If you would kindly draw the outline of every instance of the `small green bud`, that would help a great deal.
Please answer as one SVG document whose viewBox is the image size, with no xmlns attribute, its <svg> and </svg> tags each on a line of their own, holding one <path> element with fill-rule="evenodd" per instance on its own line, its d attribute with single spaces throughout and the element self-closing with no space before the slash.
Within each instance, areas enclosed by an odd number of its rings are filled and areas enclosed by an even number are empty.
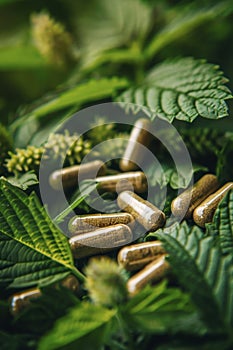
<svg viewBox="0 0 233 350">
<path fill-rule="evenodd" d="M 7 170 L 5 166 L 5 162 L 7 157 L 8 157 L 8 152 L 12 150 L 13 144 L 13 142 L 10 135 L 6 129 L 1 123 L 0 125 L 0 176 L 5 175 L 7 174 Z"/>
<path fill-rule="evenodd" d="M 90 259 L 89 263 L 85 269 L 86 279 L 85 286 L 89 293 L 89 295 L 93 302 L 98 305 L 102 305 L 108 307 L 113 307 L 119 305 L 127 300 L 128 296 L 126 285 L 126 281 L 123 275 L 121 267 L 118 266 L 116 262 L 107 257 L 103 257 L 99 258 L 94 258 Z"/>
</svg>

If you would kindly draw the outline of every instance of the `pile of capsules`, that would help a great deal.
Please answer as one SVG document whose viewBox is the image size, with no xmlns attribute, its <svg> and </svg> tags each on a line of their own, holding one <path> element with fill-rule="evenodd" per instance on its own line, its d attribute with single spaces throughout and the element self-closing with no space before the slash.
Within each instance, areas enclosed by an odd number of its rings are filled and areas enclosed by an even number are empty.
<svg viewBox="0 0 233 350">
<path fill-rule="evenodd" d="M 74 259 L 79 259 L 116 250 L 123 246 L 118 253 L 118 263 L 129 272 L 136 271 L 128 280 L 127 287 L 130 294 L 134 295 L 148 283 L 154 283 L 162 279 L 170 273 L 170 266 L 166 258 L 166 253 L 160 241 L 146 242 L 129 245 L 134 239 L 132 231 L 136 220 L 148 232 L 153 232 L 164 226 L 166 219 L 165 214 L 151 203 L 138 196 L 146 192 L 148 187 L 146 176 L 142 171 L 138 171 L 138 167 L 133 160 L 142 160 L 145 155 L 138 145 L 142 144 L 145 148 L 150 146 L 153 136 L 149 133 L 150 123 L 149 119 L 139 119 L 135 124 L 131 132 L 128 144 L 119 165 L 122 173 L 114 175 L 104 176 L 106 169 L 105 164 L 99 160 L 54 171 L 51 175 L 49 180 L 51 187 L 56 190 L 75 188 L 78 184 L 78 180 L 89 178 L 98 171 L 98 175 L 95 179 L 101 191 L 118 193 L 117 202 L 119 207 L 123 212 L 104 214 L 81 215 L 73 217 L 70 221 L 68 226 L 70 238 L 69 242 Z M 206 174 L 191 187 L 187 189 L 172 201 L 171 208 L 172 213 L 175 217 L 187 219 L 193 218 L 194 222 L 201 227 L 205 227 L 205 224 L 211 222 L 215 211 L 219 203 L 228 191 L 233 188 L 233 182 L 227 183 L 221 188 L 215 175 Z M 37 297 L 41 294 L 40 289 L 32 289 L 15 295 L 12 299 L 12 310 L 16 313 L 29 303 L 29 299 Z M 73 276 L 69 276 L 64 285 L 76 292 L 79 288 L 79 283 Z"/>
</svg>

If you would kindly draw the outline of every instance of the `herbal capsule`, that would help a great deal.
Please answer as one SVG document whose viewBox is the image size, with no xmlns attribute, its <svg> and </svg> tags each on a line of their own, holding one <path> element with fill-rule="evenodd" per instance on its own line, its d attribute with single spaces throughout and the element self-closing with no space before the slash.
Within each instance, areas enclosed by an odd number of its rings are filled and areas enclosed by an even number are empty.
<svg viewBox="0 0 233 350">
<path fill-rule="evenodd" d="M 205 224 L 211 222 L 213 218 L 214 214 L 215 211 L 219 203 L 229 190 L 233 189 L 233 182 L 229 182 L 219 189 L 219 190 L 212 194 L 208 197 L 194 210 L 193 217 L 195 223 L 201 227 L 205 227 Z"/>
<path fill-rule="evenodd" d="M 98 172 L 98 175 L 104 175 L 106 171 L 106 168 L 103 162 L 99 160 L 94 161 L 83 164 L 73 166 L 54 171 L 50 176 L 49 178 L 49 182 L 52 188 L 56 190 L 68 189 L 77 186 L 79 181 L 86 178 L 91 178 L 97 174 Z"/>
<path fill-rule="evenodd" d="M 132 215 L 128 213 L 111 213 L 109 214 L 98 214 L 86 215 L 76 216 L 74 217 L 69 221 L 68 228 L 72 235 L 73 234 L 78 234 L 90 231 L 96 228 L 104 227 L 119 224 L 123 224 L 128 225 L 132 227 L 134 223 L 134 219 Z"/>
<path fill-rule="evenodd" d="M 136 244 L 122 248 L 118 254 L 118 263 L 127 270 L 130 271 L 138 270 L 157 258 L 162 255 L 166 253 L 160 241 L 153 241 L 151 242 L 147 242 Z"/>
<path fill-rule="evenodd" d="M 149 202 L 143 199 L 134 193 L 130 191 L 124 191 L 118 195 L 117 202 L 120 208 L 125 211 L 129 213 L 143 226 L 149 231 L 155 231 L 159 228 L 163 226 L 165 222 L 165 214 L 160 210 Z"/>
<path fill-rule="evenodd" d="M 42 294 L 39 288 L 32 288 L 15 294 L 11 297 L 10 301 L 11 307 L 11 312 L 16 315 L 17 314 L 28 306 L 29 306 L 32 300 L 35 299 L 39 298 Z M 69 289 L 75 293 L 79 292 L 79 284 L 78 280 L 72 275 L 70 275 L 61 281 L 61 285 Z"/>
<path fill-rule="evenodd" d="M 99 177 L 98 176 L 95 180 L 99 183 L 99 187 L 102 191 L 113 192 L 119 192 L 117 193 L 127 190 L 133 190 L 138 193 L 142 193 L 146 191 L 147 191 L 147 179 L 144 173 L 139 171 L 137 172 L 131 172 L 114 175 Z"/>
<path fill-rule="evenodd" d="M 135 294 L 138 292 L 149 283 L 157 282 L 159 281 L 167 275 L 170 269 L 170 265 L 169 264 L 166 260 L 166 255 L 164 254 L 149 264 L 140 271 L 134 275 L 128 280 L 127 284 L 127 288 L 130 294 Z"/>
<path fill-rule="evenodd" d="M 119 225 L 115 225 L 97 229 L 93 231 L 77 235 L 69 239 L 69 241 L 73 256 L 77 259 L 93 255 L 100 254 L 116 249 L 120 246 L 125 245 L 129 243 L 133 240 L 133 236 L 130 228 L 126 225 L 122 224 L 117 224 Z"/>
<path fill-rule="evenodd" d="M 172 201 L 171 208 L 173 215 L 179 217 L 190 218 L 195 208 L 207 197 L 216 190 L 219 186 L 218 181 L 216 176 L 211 174 L 206 174 L 198 181 L 194 185 L 183 192 L 177 197 Z"/>
<path fill-rule="evenodd" d="M 151 126 L 151 122 L 147 119 L 142 118 L 136 121 L 132 130 L 130 136 L 126 149 L 122 158 L 120 162 L 120 169 L 123 171 L 130 171 L 138 169 L 137 163 L 143 160 L 145 153 L 140 145 L 141 143 L 144 147 L 148 147 L 151 142 L 153 138 L 153 135 L 147 131 Z"/>
</svg>

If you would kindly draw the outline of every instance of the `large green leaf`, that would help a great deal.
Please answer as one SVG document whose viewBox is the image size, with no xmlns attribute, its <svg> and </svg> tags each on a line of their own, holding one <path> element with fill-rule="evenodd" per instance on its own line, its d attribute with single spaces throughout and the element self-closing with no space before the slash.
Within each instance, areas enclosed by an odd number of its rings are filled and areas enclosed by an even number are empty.
<svg viewBox="0 0 233 350">
<path fill-rule="evenodd" d="M 4 286 L 21 288 L 36 285 L 44 282 L 51 278 L 54 281 L 65 277 L 67 274 L 72 273 L 79 278 L 83 278 L 83 276 L 75 267 L 67 238 L 56 228 L 49 218 L 44 209 L 33 192 L 29 197 L 22 191 L 5 180 L 1 178 L 0 183 L 0 220 L 1 224 L 0 233 L 0 285 Z"/>
<path fill-rule="evenodd" d="M 181 225 L 177 224 L 163 230 L 159 230 L 155 235 L 163 242 L 165 248 L 169 255 L 169 260 L 181 284 L 191 295 L 193 301 L 199 310 L 205 323 L 211 328 L 218 332 L 224 331 L 230 333 L 233 325 L 233 310 L 232 306 L 233 298 L 233 268 L 230 256 L 224 256 L 219 248 L 215 246 L 213 237 L 205 237 L 201 229 L 196 226 L 190 228 L 185 221 Z"/>
<path fill-rule="evenodd" d="M 181 59 L 169 60 L 156 66 L 146 77 L 141 85 L 137 87 L 128 89 L 118 99 L 124 107 L 131 110 L 136 113 L 141 109 L 153 119 L 157 116 L 172 122 L 174 118 L 186 121 L 191 122 L 199 116 L 206 118 L 215 119 L 221 118 L 228 115 L 227 107 L 225 100 L 231 98 L 232 96 L 228 88 L 224 85 L 228 80 L 223 77 L 223 73 L 215 65 L 209 64 L 204 61 L 191 58 L 183 58 Z"/>
<path fill-rule="evenodd" d="M 111 321 L 116 314 L 116 310 L 110 310 L 85 302 L 83 302 L 74 308 L 65 316 L 57 321 L 53 329 L 45 336 L 40 341 L 38 349 L 42 350 L 69 349 L 69 350 L 76 349 L 100 349 L 103 344 L 107 327 L 110 327 Z"/>
<path fill-rule="evenodd" d="M 215 213 L 212 223 L 207 224 L 207 232 L 211 235 L 213 235 L 219 238 L 221 249 L 224 254 L 229 254 L 233 257 L 233 192 L 231 189 L 228 193 L 220 203 Z"/>
</svg>

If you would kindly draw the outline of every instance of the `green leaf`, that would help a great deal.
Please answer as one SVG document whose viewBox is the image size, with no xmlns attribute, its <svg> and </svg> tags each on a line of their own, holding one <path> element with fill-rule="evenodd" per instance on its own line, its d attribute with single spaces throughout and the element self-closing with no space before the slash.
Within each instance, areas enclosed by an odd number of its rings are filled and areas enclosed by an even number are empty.
<svg viewBox="0 0 233 350">
<path fill-rule="evenodd" d="M 39 183 L 38 179 L 36 175 L 33 171 L 30 171 L 26 173 L 19 177 L 8 177 L 7 180 L 10 183 L 14 186 L 18 187 L 23 190 L 25 191 L 26 190 L 30 187 L 39 184 Z"/>
<path fill-rule="evenodd" d="M 228 256 L 222 255 L 220 249 L 214 245 L 214 237 L 205 237 L 201 229 L 196 226 L 189 227 L 185 221 L 181 225 L 177 224 L 163 230 L 159 230 L 156 234 L 157 238 L 163 242 L 165 248 L 169 255 L 169 261 L 173 269 L 181 284 L 190 294 L 201 315 L 207 326 L 217 332 L 231 332 L 233 324 L 233 310 L 232 306 L 233 298 L 233 272 L 232 259 Z"/>
<path fill-rule="evenodd" d="M 97 189 L 98 183 L 92 180 L 85 180 L 80 184 L 81 188 L 81 195 L 79 190 L 74 196 L 73 194 L 72 199 L 70 205 L 65 209 L 58 215 L 54 218 L 54 222 L 58 224 L 62 222 L 66 216 L 81 204 L 91 193 L 92 192 Z"/>
<path fill-rule="evenodd" d="M 189 296 L 177 288 L 168 288 L 166 281 L 156 286 L 147 286 L 129 301 L 124 307 L 122 311 L 128 324 L 136 330 L 140 329 L 142 331 L 148 333 L 157 333 L 173 331 L 180 329 L 184 332 L 190 326 L 189 321 L 194 326 L 193 321 L 195 317 L 195 324 L 200 326 L 200 321 L 198 322 L 193 312 L 194 310 L 193 306 L 190 302 Z M 176 322 L 174 324 L 174 318 L 176 318 Z"/>
<path fill-rule="evenodd" d="M 185 171 L 186 170 L 187 172 L 187 168 L 184 167 L 184 172 L 180 172 L 179 177 L 177 171 L 177 170 L 175 166 L 172 162 L 166 162 L 168 163 L 162 162 L 161 165 L 163 169 L 161 172 L 157 165 L 158 164 L 151 164 L 148 169 L 145 170 L 148 179 L 149 185 L 153 187 L 157 185 L 159 185 L 161 189 L 165 187 L 169 184 L 170 185 L 172 189 L 187 188 L 193 175 L 198 172 L 207 170 L 207 168 L 203 166 L 193 164 L 192 173 L 188 174 Z"/>
<path fill-rule="evenodd" d="M 42 67 L 46 67 L 46 63 L 44 59 L 43 59 L 35 48 L 31 46 L 15 46 L 11 47 L 2 47 L 0 50 L 0 70 L 14 70 L 37 69 L 41 69 Z"/>
<path fill-rule="evenodd" d="M 107 98 L 113 98 L 119 90 L 127 88 L 129 84 L 126 79 L 114 77 L 112 78 L 102 78 L 98 80 L 90 80 L 84 83 L 77 85 L 74 87 L 70 88 L 49 100 L 44 101 L 41 105 L 33 109 L 28 113 L 24 114 L 11 124 L 10 130 L 14 135 L 14 139 L 17 147 L 25 147 L 38 132 L 43 133 L 47 126 L 49 126 L 49 131 L 57 126 L 57 123 L 64 121 L 72 115 L 70 112 L 74 113 L 78 111 L 80 107 L 84 104 Z M 57 112 L 62 110 L 69 108 L 69 113 L 58 116 Z M 48 118 L 48 114 L 53 113 L 54 111 L 55 113 Z"/>
<path fill-rule="evenodd" d="M 99 0 L 92 3 L 92 7 L 81 16 L 77 19 L 78 27 L 78 31 L 81 42 L 83 57 L 83 65 L 84 67 L 96 65 L 95 61 L 101 60 L 99 63 L 106 61 L 110 62 L 135 60 L 134 58 L 127 49 L 120 51 L 114 51 L 114 49 L 131 46 L 132 44 L 141 42 L 148 32 L 151 26 L 151 12 L 149 8 L 138 0 L 111 0 L 111 4 L 108 0 Z M 107 60 L 105 54 L 110 54 Z"/>
<path fill-rule="evenodd" d="M 150 59 L 168 45 L 180 40 L 182 38 L 203 24 L 214 20 L 223 18 L 226 12 L 229 8 L 230 2 L 228 1 L 221 1 L 220 3 L 214 6 L 210 7 L 203 7 L 203 5 L 198 8 L 192 8 L 194 7 L 189 5 L 185 7 L 178 6 L 175 12 L 173 8 L 173 20 L 171 20 L 169 15 L 168 18 L 168 24 L 159 32 L 155 36 L 145 51 L 145 56 Z"/>
<path fill-rule="evenodd" d="M 67 238 L 58 230 L 50 220 L 45 210 L 34 193 L 28 196 L 18 188 L 13 186 L 3 179 L 0 179 L 0 219 L 1 223 L 0 236 L 0 250 L 1 254 L 0 259 L 0 285 L 9 288 L 20 288 L 32 286 L 42 283 L 50 277 L 53 282 L 64 277 L 71 273 L 83 280 L 83 276 L 74 266 L 72 256 Z"/>
<path fill-rule="evenodd" d="M 53 329 L 46 335 L 42 338 L 39 344 L 38 350 L 43 350 L 48 349 L 52 350 L 59 349 L 91 349 L 100 349 L 104 342 L 103 340 L 106 334 L 107 329 L 111 327 L 112 320 L 116 313 L 116 310 L 109 310 L 99 306 L 96 306 L 86 302 L 83 302 L 74 308 L 64 317 L 58 320 Z"/>
<path fill-rule="evenodd" d="M 206 224 L 207 232 L 211 235 L 213 235 L 219 239 L 221 249 L 224 254 L 229 254 L 233 259 L 233 190 L 230 190 L 220 203 L 215 213 L 212 223 Z"/>
<path fill-rule="evenodd" d="M 159 117 L 165 119 L 171 122 L 176 118 L 187 122 L 191 122 L 199 116 L 204 118 L 217 119 L 228 115 L 228 109 L 225 100 L 233 97 L 228 88 L 224 85 L 228 80 L 223 77 L 223 73 L 215 65 L 209 64 L 204 61 L 191 58 L 181 58 L 183 59 L 169 60 L 156 66 L 144 80 L 140 86 L 128 89 L 118 99 L 126 109 L 131 110 L 136 113 L 140 110 L 144 111 L 152 119 Z"/>
</svg>

